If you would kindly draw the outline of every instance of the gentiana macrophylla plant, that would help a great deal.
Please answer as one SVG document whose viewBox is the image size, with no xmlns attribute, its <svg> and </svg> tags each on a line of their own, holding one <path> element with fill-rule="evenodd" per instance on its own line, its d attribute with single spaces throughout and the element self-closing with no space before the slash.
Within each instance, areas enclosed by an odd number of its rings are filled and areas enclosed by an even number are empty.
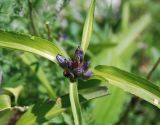
<svg viewBox="0 0 160 125">
<path fill-rule="evenodd" d="M 58 60 L 59 65 L 64 69 L 64 76 L 70 79 L 69 88 L 69 99 L 65 100 L 68 95 L 61 97 L 61 99 L 58 98 L 56 102 L 41 104 L 40 109 L 34 114 L 34 106 L 30 106 L 28 110 L 19 120 L 16 125 L 23 125 L 34 124 L 34 122 L 37 122 L 36 119 L 41 119 L 38 117 L 42 117 L 48 120 L 63 112 L 67 109 L 68 105 L 66 106 L 62 105 L 70 99 L 71 107 L 74 119 L 75 125 L 82 125 L 82 119 L 80 103 L 86 101 L 95 97 L 101 96 L 95 94 L 91 97 L 87 95 L 84 101 L 85 94 L 78 91 L 76 79 L 81 78 L 83 79 L 94 78 L 102 80 L 106 80 L 110 84 L 117 87 L 122 89 L 125 91 L 135 95 L 147 101 L 160 108 L 160 90 L 158 86 L 147 80 L 136 75 L 122 70 L 115 67 L 103 65 L 95 66 L 97 67 L 88 70 L 89 66 L 89 62 L 85 62 L 84 59 L 85 51 L 86 53 L 91 37 L 94 17 L 95 1 L 96 0 L 92 0 L 84 26 L 83 31 L 81 46 L 76 49 L 74 59 L 69 59 L 65 51 L 60 47 L 55 44 L 57 43 L 52 43 L 46 40 L 42 39 L 38 37 L 21 34 L 10 32 L 0 31 L 0 47 L 6 47 L 14 49 L 17 49 L 33 53 L 41 56 L 45 58 L 50 60 L 56 64 Z M 39 113 L 39 110 L 41 110 L 46 106 L 50 106 L 50 110 L 46 112 L 42 111 L 43 116 L 35 115 Z M 92 93 L 97 91 L 98 87 L 97 89 L 93 89 Z M 8 104 L 6 108 L 12 108 Z M 3 96 L 2 99 L 5 100 L 5 96 Z M 28 119 L 27 123 L 23 122 Z M 51 85 L 47 85 L 46 88 Z M 102 95 L 106 95 L 106 92 Z M 84 98 L 78 98 L 82 96 Z M 4 109 L 0 109 L 0 111 L 2 110 Z"/>
</svg>

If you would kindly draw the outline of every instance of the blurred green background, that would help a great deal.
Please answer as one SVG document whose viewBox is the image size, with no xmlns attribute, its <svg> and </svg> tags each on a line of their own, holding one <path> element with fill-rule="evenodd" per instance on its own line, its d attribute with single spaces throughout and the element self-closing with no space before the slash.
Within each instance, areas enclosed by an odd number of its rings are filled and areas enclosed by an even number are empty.
<svg viewBox="0 0 160 125">
<path fill-rule="evenodd" d="M 160 0 L 97 0 L 93 33 L 91 42 L 85 58 L 91 61 L 91 67 L 102 64 L 112 65 L 128 71 L 132 72 L 145 78 L 153 66 L 160 56 Z M 69 54 L 72 58 L 74 51 L 80 44 L 83 26 L 86 14 L 91 0 L 13 0 L 0 0 L 0 29 L 10 31 L 25 33 L 35 35 L 47 39 L 51 41 L 56 40 L 57 44 L 63 47 Z M 57 97 L 66 94 L 68 91 L 68 80 L 63 77 L 62 70 L 60 67 L 45 59 L 38 56 L 32 56 L 30 54 L 19 51 L 7 49 L 0 49 L 0 74 L 1 88 L 19 88 L 16 92 L 18 91 L 17 102 L 14 101 L 15 96 L 11 95 L 12 106 L 26 106 L 34 104 L 40 100 L 44 100 L 50 97 L 50 96 L 44 86 L 46 82 L 51 85 Z M 137 98 L 119 89 L 109 85 L 107 85 L 110 94 L 108 96 L 93 100 L 82 105 L 83 119 L 85 125 L 160 125 L 160 110 L 147 102 L 142 100 L 137 100 Z M 45 123 L 47 125 L 73 125 L 72 112 L 68 111 Z M 6 125 L 14 113 L 14 111 L 4 111 L 0 113 L 0 125 Z M 79 80 L 79 89 L 97 85 L 98 84 L 105 84 L 95 80 L 84 81 Z M 159 65 L 149 80 L 160 86 L 160 67 Z"/>
</svg>

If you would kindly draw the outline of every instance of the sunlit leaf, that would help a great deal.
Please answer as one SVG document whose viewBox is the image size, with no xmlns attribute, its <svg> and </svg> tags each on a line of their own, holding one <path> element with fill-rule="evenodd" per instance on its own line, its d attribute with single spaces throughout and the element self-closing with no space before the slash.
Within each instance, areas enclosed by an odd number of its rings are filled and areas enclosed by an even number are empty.
<svg viewBox="0 0 160 125">
<path fill-rule="evenodd" d="M 10 108 L 11 108 L 11 101 L 9 96 L 7 95 L 2 94 L 1 96 L 0 94 L 0 111 Z"/>
<path fill-rule="evenodd" d="M 17 104 L 17 102 L 19 95 L 23 88 L 23 87 L 24 86 L 20 85 L 15 88 L 11 88 L 7 87 L 3 88 L 5 90 L 9 92 L 14 95 L 15 99 L 15 103 Z"/>
<path fill-rule="evenodd" d="M 95 6 L 96 0 L 92 0 L 90 6 L 87 16 L 85 22 L 83 30 L 82 40 L 81 43 L 81 47 L 84 52 L 85 53 L 88 47 L 91 37 L 93 27 L 94 15 Z"/>
<path fill-rule="evenodd" d="M 97 66 L 94 71 L 95 75 L 98 75 L 104 78 L 111 84 L 117 87 L 122 89 L 127 92 L 131 93 L 147 101 L 160 108 L 160 88 L 147 80 L 144 79 L 134 74 L 132 74 L 128 72 L 124 71 L 114 67 L 109 66 L 105 66 L 101 65 L 99 66 Z"/>
<path fill-rule="evenodd" d="M 48 41 L 44 39 L 42 39 L 38 37 L 26 35 L 17 33 L 2 31 L 0 31 L 0 46 L 3 47 L 16 49 L 29 52 L 36 54 L 37 54 L 54 62 L 56 62 L 56 56 L 58 53 L 64 55 L 66 54 L 62 53 L 64 51 L 61 51 L 59 47 L 53 43 Z"/>
</svg>

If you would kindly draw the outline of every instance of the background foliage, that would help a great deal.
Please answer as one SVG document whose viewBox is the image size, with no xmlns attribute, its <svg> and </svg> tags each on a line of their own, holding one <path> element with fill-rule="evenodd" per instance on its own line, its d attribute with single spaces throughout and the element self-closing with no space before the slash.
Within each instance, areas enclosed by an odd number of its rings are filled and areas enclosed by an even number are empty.
<svg viewBox="0 0 160 125">
<path fill-rule="evenodd" d="M 160 8 L 158 0 L 130 0 L 112 1 L 112 4 L 106 0 L 101 0 L 96 2 L 96 11 L 92 39 L 85 58 L 91 60 L 91 65 L 104 64 L 115 66 L 134 73 L 141 76 L 146 77 L 153 66 L 160 56 L 160 23 L 160 18 L 159 14 Z M 56 45 L 63 46 L 72 57 L 72 54 L 79 44 L 81 40 L 82 30 L 87 11 L 90 1 L 80 0 L 72 1 L 74 0 L 27 0 L 23 1 L 19 0 L 0 0 L 0 29 L 9 31 L 25 33 L 35 35 L 43 38 L 48 39 L 52 42 L 56 41 Z M 62 73 L 62 69 L 52 63 L 52 62 L 34 55 L 16 50 L 4 49 L 0 49 L 0 55 L 1 93 L 5 91 L 9 96 L 5 97 L 11 101 L 12 106 L 29 106 L 35 104 L 43 100 L 48 100 L 48 98 L 54 98 L 68 93 L 68 80 L 63 77 Z M 83 116 L 85 125 L 108 125 L 112 124 L 119 125 L 123 124 L 128 125 L 160 125 L 160 113 L 159 109 L 145 101 L 140 100 L 130 95 L 119 89 L 107 84 L 110 95 L 86 103 L 82 105 Z M 23 116 L 23 111 L 26 107 L 20 109 L 17 107 L 12 110 L 4 110 L 0 112 L 0 124 L 14 124 L 14 121 L 20 124 L 19 117 Z M 65 112 L 43 124 L 49 125 L 56 124 L 73 124 L 73 122 L 70 109 Z M 79 80 L 79 89 L 85 88 L 91 86 L 97 86 L 97 84 L 106 85 L 97 80 L 90 80 L 86 82 Z M 160 87 L 160 65 L 152 75 L 150 80 Z M 6 106 L 7 109 L 10 105 L 4 103 L 5 104 L 0 103 L 0 107 Z M 49 109 L 39 106 L 43 110 L 40 114 Z M 51 85 L 52 89 L 45 87 L 48 83 Z M 39 120 L 39 124 L 45 121 Z M 44 102 L 47 108 L 49 105 Z M 1 97 L 3 99 L 5 95 Z"/>
</svg>

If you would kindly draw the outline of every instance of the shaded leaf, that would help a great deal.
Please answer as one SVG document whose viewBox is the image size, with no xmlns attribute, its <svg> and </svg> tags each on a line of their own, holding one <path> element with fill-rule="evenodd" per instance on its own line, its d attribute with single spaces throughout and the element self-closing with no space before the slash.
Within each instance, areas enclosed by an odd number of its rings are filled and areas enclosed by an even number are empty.
<svg viewBox="0 0 160 125">
<path fill-rule="evenodd" d="M 6 110 L 0 111 L 0 124 L 3 125 L 7 125 L 9 120 L 10 120 L 10 119 L 14 114 L 13 110 L 7 109 Z"/>
<path fill-rule="evenodd" d="M 37 71 L 36 74 L 38 78 L 41 82 L 42 85 L 44 86 L 48 93 L 51 98 L 56 98 L 56 93 L 55 92 L 51 86 L 47 78 L 46 77 L 46 76 L 41 66 L 39 66 Z M 30 65 L 36 62 L 38 62 L 38 60 L 32 55 L 28 53 L 24 53 L 26 54 L 22 54 L 21 57 L 21 58 L 25 64 L 29 65 L 29 66 L 34 73 L 36 67 L 34 65 Z"/>
<path fill-rule="evenodd" d="M 96 98 L 100 96 L 104 96 L 108 93 L 106 93 L 107 91 L 107 87 L 105 86 L 101 86 L 97 87 L 98 86 L 86 89 L 83 89 L 79 91 L 79 94 L 84 96 L 83 97 L 88 99 L 92 99 Z"/>
<path fill-rule="evenodd" d="M 58 98 L 56 102 L 54 101 L 50 101 L 38 102 L 37 104 L 30 106 L 28 110 L 18 121 L 16 125 L 34 125 L 35 123 L 40 124 L 49 120 L 53 118 L 63 112 L 67 110 L 67 109 L 70 105 L 69 94 L 68 94 L 66 95 L 65 95 L 60 98 Z M 101 86 L 101 87 L 94 88 L 90 88 L 90 92 L 86 90 L 89 90 L 87 89 L 81 90 L 78 92 L 82 94 L 79 94 L 79 99 L 81 103 L 83 103 L 89 100 L 100 97 L 106 95 L 107 95 L 107 91 L 106 87 Z M 93 96 L 90 96 L 91 95 Z"/>
</svg>

